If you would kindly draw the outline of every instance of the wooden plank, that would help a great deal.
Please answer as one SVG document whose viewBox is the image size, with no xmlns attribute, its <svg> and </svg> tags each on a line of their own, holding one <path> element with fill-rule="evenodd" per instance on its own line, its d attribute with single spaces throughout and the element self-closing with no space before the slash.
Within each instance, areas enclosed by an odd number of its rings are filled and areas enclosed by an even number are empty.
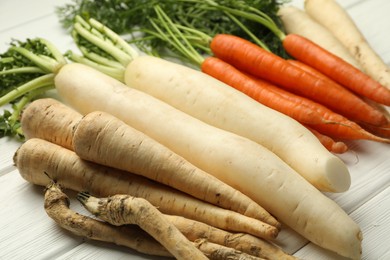
<svg viewBox="0 0 390 260">
<path fill-rule="evenodd" d="M 81 259 L 124 259 L 130 255 L 136 259 L 154 259 L 148 256 L 139 255 L 133 251 L 103 243 L 86 241 L 74 236 L 58 227 L 46 214 L 43 209 L 43 188 L 34 186 L 25 182 L 12 165 L 12 157 L 14 152 L 20 144 L 16 141 L 2 138 L 0 144 L 0 259 Z M 365 238 L 363 243 L 364 259 L 390 259 L 389 242 L 388 234 L 390 230 L 389 188 L 390 176 L 388 172 L 390 168 L 388 145 L 379 144 L 370 142 L 351 142 L 353 150 L 358 151 L 341 156 L 351 170 L 353 183 L 351 188 L 348 192 L 341 194 L 328 194 L 361 225 Z M 23 39 L 40 36 L 50 40 L 63 51 L 70 48 L 75 50 L 71 37 L 67 35 L 58 23 L 58 18 L 52 12 L 54 5 L 70 1 L 66 0 L 56 1 L 47 0 L 35 1 L 23 1 L 25 11 L 20 11 L 16 0 L 3 0 L 0 4 L 0 51 L 4 51 L 11 38 Z M 374 0 L 370 1 L 354 0 L 340 1 L 355 20 L 372 45 L 389 64 L 390 60 L 389 37 L 382 32 L 389 31 L 390 24 L 386 11 L 390 9 L 390 2 L 386 0 Z M 307 259 L 342 259 L 311 244 L 303 247 L 308 241 L 289 230 L 283 230 L 277 241 L 289 252 Z M 76 201 L 72 199 L 72 207 L 81 212 L 86 212 Z M 294 0 L 292 4 L 303 7 L 303 0 Z"/>
<path fill-rule="evenodd" d="M 72 235 L 68 232 L 62 229 L 49 218 L 46 213 L 43 206 L 43 197 L 44 191 L 43 187 L 36 186 L 26 182 L 16 170 L 0 177 L 0 242 L 0 259 L 51 259 L 60 252 L 67 252 L 84 241 L 80 238 Z M 82 210 L 82 208 L 78 203 L 73 203 L 76 210 Z"/>
</svg>

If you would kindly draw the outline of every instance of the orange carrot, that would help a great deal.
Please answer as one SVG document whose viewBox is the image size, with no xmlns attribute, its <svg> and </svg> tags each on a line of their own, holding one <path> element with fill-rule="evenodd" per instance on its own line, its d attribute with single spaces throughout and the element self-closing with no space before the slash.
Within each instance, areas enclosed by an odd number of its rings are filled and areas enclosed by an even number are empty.
<svg viewBox="0 0 390 260">
<path fill-rule="evenodd" d="M 333 111 L 322 105 L 307 98 L 294 94 L 267 82 L 254 76 L 242 72 L 240 73 L 246 75 L 246 81 L 256 82 L 260 82 L 259 84 L 278 95 L 282 98 L 280 102 L 290 102 L 292 107 L 299 107 L 304 108 L 304 111 L 315 111 L 318 116 L 320 114 L 322 122 L 315 124 L 310 124 L 311 128 L 331 138 L 350 140 L 355 140 L 362 139 L 381 142 L 389 142 L 389 140 L 383 139 L 388 136 L 377 136 L 367 131 L 358 124 Z M 303 64 L 298 61 L 289 60 L 287 61 L 295 66 L 304 66 L 301 67 L 314 75 L 315 71 L 311 72 L 307 65 Z M 380 129 L 382 133 L 387 131 L 385 127 L 377 127 L 365 124 L 372 127 L 366 129 Z M 214 72 L 211 76 L 216 77 L 218 72 Z M 330 80 L 324 75 L 322 75 L 323 79 Z M 298 121 L 304 124 L 306 123 L 295 118 Z M 207 71 L 207 73 L 212 73 L 211 71 Z M 319 74 L 315 76 L 321 76 L 321 74 Z M 224 78 L 222 74 L 220 78 Z M 338 87 L 342 88 L 339 84 Z M 382 114 L 386 117 L 385 113 Z M 244 80 L 243 82 L 240 84 L 244 84 Z M 224 80 L 226 80 L 226 76 Z M 231 82 L 227 84 L 233 83 Z"/>
<path fill-rule="evenodd" d="M 314 68 L 298 60 L 290 59 L 286 60 L 291 64 L 315 76 L 324 80 L 331 80 L 330 78 L 321 72 Z M 342 86 L 337 84 L 335 85 L 340 86 L 338 87 L 342 88 Z"/>
<path fill-rule="evenodd" d="M 314 124 L 327 123 L 327 120 L 314 109 L 303 104 L 297 99 L 289 99 L 280 94 L 275 88 L 277 87 L 268 82 L 251 76 L 240 71 L 231 65 L 215 57 L 210 57 L 205 59 L 201 66 L 202 71 L 218 79 L 244 93 L 258 101 L 291 117 L 304 124 Z M 328 150 L 334 153 L 345 153 L 349 149 L 344 142 L 336 142 L 331 138 L 322 134 L 315 130 L 307 126 L 306 126 L 319 140 Z"/>
<path fill-rule="evenodd" d="M 306 126 L 319 140 L 329 151 L 335 153 L 340 154 L 344 153 L 348 150 L 348 146 L 343 142 L 333 140 L 333 139 L 328 136 L 324 135 L 319 132 L 308 126 Z"/>
<path fill-rule="evenodd" d="M 383 86 L 378 82 L 369 76 L 340 58 L 306 38 L 296 34 L 288 34 L 283 41 L 283 45 L 286 51 L 292 56 L 298 60 L 316 69 L 335 81 L 356 93 L 384 105 L 390 106 L 390 90 Z"/>
<path fill-rule="evenodd" d="M 291 117 L 302 123 L 313 124 L 325 123 L 325 120 L 315 111 L 304 106 L 297 105 L 296 102 L 284 98 L 279 94 L 271 89 L 273 87 L 271 83 L 259 79 L 255 80 L 248 75 L 240 71 L 231 65 L 216 57 L 207 57 L 201 65 L 201 71 L 229 85 L 242 92 L 261 103 L 267 106 Z"/>
<path fill-rule="evenodd" d="M 316 136 L 321 142 L 325 141 L 328 145 L 324 145 L 327 149 L 335 153 L 341 153 L 346 151 L 345 144 L 336 143 L 334 148 L 330 147 L 331 138 L 348 139 L 367 139 L 375 141 L 387 142 L 365 131 L 360 126 L 337 114 L 321 105 L 283 90 L 268 82 L 244 73 L 240 71 L 231 65 L 215 57 L 210 57 L 205 59 L 201 66 L 202 71 L 213 77 L 218 79 L 244 93 L 267 106 L 279 111 L 293 118 L 302 123 L 313 125 L 311 131 L 316 130 Z M 319 131 L 324 135 L 328 134 L 332 136 L 321 137 Z"/>
<path fill-rule="evenodd" d="M 210 48 L 217 57 L 231 64 L 241 70 L 266 80 L 295 93 L 309 98 L 315 101 L 323 104 L 335 111 L 340 113 L 353 120 L 379 126 L 385 124 L 387 120 L 384 115 L 363 101 L 351 92 L 346 89 L 340 89 L 329 82 L 318 78 L 290 64 L 284 59 L 263 49 L 255 44 L 236 36 L 224 34 L 217 34 L 211 42 Z"/>
<path fill-rule="evenodd" d="M 362 99 L 365 101 L 371 106 L 372 106 L 379 111 L 383 113 L 383 114 L 387 119 L 388 123 L 384 125 L 380 126 L 375 126 L 365 123 L 361 123 L 361 125 L 364 129 L 373 134 L 380 137 L 386 138 L 390 138 L 390 116 L 389 111 L 386 110 L 383 106 L 379 104 L 374 101 L 367 99 Z M 331 79 L 314 68 L 300 61 L 296 60 L 288 60 L 289 63 L 298 67 L 316 76 L 325 80 L 333 80 Z M 339 87 L 342 88 L 341 84 Z"/>
<path fill-rule="evenodd" d="M 285 98 L 295 102 L 301 106 L 305 106 L 312 109 L 316 111 L 323 117 L 325 121 L 332 122 L 334 123 L 329 123 L 313 124 L 309 126 L 322 134 L 326 135 L 332 138 L 342 139 L 349 140 L 354 140 L 363 139 L 368 140 L 388 143 L 389 140 L 382 138 L 364 130 L 360 125 L 352 121 L 324 106 L 318 103 L 304 97 L 299 96 L 279 88 L 275 87 L 274 86 L 273 91 L 277 92 Z"/>
<path fill-rule="evenodd" d="M 361 124 L 362 128 L 375 135 L 380 137 L 390 139 L 390 123 L 386 124 L 388 125 L 380 126 L 381 127 L 375 126 L 374 126 L 366 124 Z"/>
</svg>

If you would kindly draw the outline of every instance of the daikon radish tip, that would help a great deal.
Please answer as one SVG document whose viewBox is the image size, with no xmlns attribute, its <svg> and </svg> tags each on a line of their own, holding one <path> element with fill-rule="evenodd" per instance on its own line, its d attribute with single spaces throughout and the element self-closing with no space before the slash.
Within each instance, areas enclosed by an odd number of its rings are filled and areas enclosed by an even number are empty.
<svg viewBox="0 0 390 260">
<path fill-rule="evenodd" d="M 333 192 L 342 192 L 347 191 L 350 187 L 351 183 L 351 179 L 350 174 L 347 167 L 346 168 L 344 162 L 337 157 L 334 157 L 327 161 L 326 166 L 327 178 L 328 186 L 333 186 L 333 190 L 330 191 Z"/>
</svg>

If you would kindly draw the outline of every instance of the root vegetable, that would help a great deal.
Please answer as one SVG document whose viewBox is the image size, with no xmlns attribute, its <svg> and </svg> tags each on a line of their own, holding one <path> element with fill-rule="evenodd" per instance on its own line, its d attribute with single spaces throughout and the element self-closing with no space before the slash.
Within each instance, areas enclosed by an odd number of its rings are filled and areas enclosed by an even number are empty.
<svg viewBox="0 0 390 260">
<path fill-rule="evenodd" d="M 52 183 L 47 185 L 45 196 L 45 203 L 44 205 L 47 215 L 63 228 L 76 235 L 90 239 L 112 243 L 130 248 L 142 253 L 150 255 L 163 256 L 171 257 L 172 255 L 159 243 L 141 229 L 134 225 L 133 226 L 127 225 L 129 226 L 116 227 L 104 222 L 93 219 L 75 212 L 69 208 L 69 199 L 57 184 Z"/>
<path fill-rule="evenodd" d="M 102 241 L 112 243 L 130 248 L 142 253 L 150 255 L 172 257 L 172 255 L 159 243 L 142 229 L 135 225 L 116 226 L 85 216 L 73 211 L 69 207 L 69 199 L 57 183 L 52 182 L 47 185 L 45 196 L 45 209 L 49 217 L 50 217 L 63 228 L 71 232 L 76 235 L 84 237 L 89 239 Z M 228 247 L 210 242 L 200 247 L 198 240 L 194 245 L 200 249 L 204 253 L 210 256 L 210 259 L 219 260 L 219 252 L 224 252 L 230 256 L 237 257 L 237 259 L 255 259 L 251 256 Z M 186 223 L 193 221 L 187 220 Z M 178 227 L 182 227 L 179 223 Z"/>
<path fill-rule="evenodd" d="M 390 89 L 385 87 L 368 75 L 345 61 L 336 55 L 330 53 L 325 49 L 317 45 L 313 47 L 313 42 L 303 37 L 290 37 L 288 41 L 284 40 L 283 45 L 288 50 L 290 55 L 300 61 L 316 69 L 354 93 L 359 96 L 365 97 L 383 105 L 390 106 Z M 354 117 L 358 121 L 374 124 L 374 121 L 365 121 L 358 117 Z M 328 104 L 330 108 L 337 109 L 330 104 Z M 346 101 L 348 100 L 344 95 L 343 99 Z M 351 109 L 356 109 L 352 105 Z M 332 86 L 331 85 L 328 81 L 328 86 Z M 325 53 L 328 53 L 325 59 Z"/>
<path fill-rule="evenodd" d="M 207 74 L 215 78 L 244 93 L 255 100 L 264 105 L 282 113 L 302 123 L 309 124 L 313 124 L 328 123 L 317 112 L 303 106 L 297 105 L 296 103 L 284 98 L 273 90 L 276 86 L 267 81 L 262 80 L 258 78 L 255 79 L 249 75 L 240 71 L 233 66 L 215 57 L 210 57 L 202 63 L 202 70 L 207 72 Z"/>
<path fill-rule="evenodd" d="M 205 202 L 161 184 L 131 173 L 125 172 L 82 160 L 72 151 L 57 145 L 41 139 L 35 138 L 28 140 L 22 144 L 15 154 L 14 159 L 15 164 L 23 178 L 34 184 L 45 186 L 52 180 L 64 187 L 76 191 L 87 191 L 96 196 L 103 197 L 109 196 L 113 194 L 125 194 L 146 199 L 164 213 L 174 215 L 180 215 L 184 217 L 202 222 L 221 229 L 252 234 L 262 234 L 264 229 L 264 223 L 256 219 L 250 218 L 233 211 L 227 210 Z"/>
<path fill-rule="evenodd" d="M 355 67 L 361 69 L 359 64 L 344 45 L 326 28 L 317 22 L 308 15 L 305 11 L 293 6 L 281 6 L 278 11 L 278 15 L 283 23 L 284 28 L 288 34 L 297 34 L 309 39 L 325 49 L 341 58 Z"/>
<path fill-rule="evenodd" d="M 195 242 L 196 247 L 200 249 L 203 252 L 211 259 L 223 260 L 227 259 L 232 260 L 265 260 L 265 258 L 261 258 L 254 256 L 249 255 L 233 249 L 231 248 L 225 247 L 221 247 L 220 245 L 208 242 L 206 239 L 200 239 L 196 241 Z"/>
<path fill-rule="evenodd" d="M 300 96 L 295 95 L 277 88 L 273 89 L 287 99 L 294 100 L 301 105 L 308 107 L 316 111 L 328 121 L 333 122 L 333 124 L 312 124 L 310 127 L 332 138 L 348 140 L 357 140 L 362 139 L 379 142 L 389 143 L 389 140 L 375 135 L 365 130 L 356 122 L 352 121 L 322 105 L 313 101 Z M 326 81 L 330 81 L 334 83 L 332 80 L 325 75 L 311 67 L 303 63 L 296 60 L 288 60 L 289 63 L 306 71 L 314 76 Z M 388 120 L 386 113 L 381 105 L 367 99 L 364 99 L 366 103 L 382 113 L 386 118 Z M 340 88 L 344 88 L 340 85 L 336 85 Z M 385 128 L 385 125 L 381 126 Z"/>
<path fill-rule="evenodd" d="M 301 129 L 301 125 L 291 118 L 275 116 L 267 110 L 263 110 L 257 102 L 209 76 L 200 73 L 191 69 L 151 57 L 144 57 L 133 61 L 128 68 L 127 80 L 128 84 L 160 99 L 185 112 L 210 124 L 243 136 L 263 145 L 281 158 L 312 184 L 320 190 L 338 192 L 347 190 L 350 184 L 348 169 L 339 159 L 325 150 L 314 136 Z M 166 77 L 163 82 L 163 76 L 155 73 L 147 78 L 153 63 L 165 68 L 164 76 Z M 313 158 L 298 159 L 300 151 L 312 151 Z M 276 132 L 282 133 L 284 129 L 289 129 L 290 134 L 280 135 L 276 138 L 270 137 Z M 185 79 L 177 79 L 172 76 L 176 74 L 187 75 Z M 331 171 L 338 172 L 337 176 L 332 177 Z M 144 71 L 138 70 L 139 66 L 144 67 Z M 198 99 L 201 94 L 205 99 Z M 157 87 L 156 82 L 161 82 Z M 179 81 L 185 81 L 181 85 Z M 314 157 L 320 160 L 315 161 Z"/>
<path fill-rule="evenodd" d="M 136 60 L 131 63 L 136 78 L 144 80 L 149 77 L 149 82 L 140 83 L 146 88 L 142 90 L 149 93 L 146 87 L 154 85 L 153 92 L 162 99 L 190 114 L 216 126 L 241 134 L 246 137 L 268 143 L 267 147 L 284 159 L 291 165 L 296 165 L 295 169 L 320 190 L 334 192 L 346 191 L 350 185 L 350 176 L 347 168 L 343 162 L 337 157 L 328 152 L 308 130 L 302 130 L 302 126 L 297 122 L 287 117 L 288 122 L 278 115 L 270 114 L 258 108 L 258 103 L 245 95 L 236 91 L 214 79 L 195 70 L 151 57 Z M 205 150 L 204 142 L 215 144 L 217 139 L 224 143 L 223 136 L 230 135 L 224 131 L 219 131 L 199 121 L 148 95 L 134 89 L 128 88 L 112 78 L 80 64 L 68 64 L 56 77 L 56 88 L 65 101 L 82 114 L 98 110 L 107 112 L 115 116 L 161 143 L 199 167 L 211 174 L 215 164 L 210 164 L 211 157 L 201 159 L 193 154 L 202 154 Z M 166 76 L 166 81 L 154 79 L 148 70 L 153 64 L 161 69 L 152 74 L 162 73 Z M 303 151 L 311 151 L 309 156 L 315 156 L 304 163 L 297 158 Z M 277 138 L 270 138 L 281 128 L 289 129 L 289 135 L 281 135 Z M 168 83 L 172 79 L 170 84 L 178 86 L 170 90 L 157 87 Z M 188 75 L 187 83 L 178 83 L 176 78 Z M 220 165 L 226 165 L 228 171 L 233 171 L 225 159 L 219 158 L 225 161 Z M 210 87 L 206 89 L 200 85 L 194 85 L 194 82 L 201 82 Z M 90 86 L 95 89 L 99 84 L 99 91 L 90 92 Z M 223 144 L 219 149 L 224 150 L 223 154 L 231 152 L 221 147 L 229 144 Z M 142 72 L 136 71 L 138 65 L 144 68 Z M 258 118 L 264 118 L 264 114 L 268 114 L 266 122 Z M 261 131 L 263 125 L 267 125 L 267 130 Z M 210 130 L 215 137 L 208 137 Z M 191 91 L 183 86 L 192 86 Z M 85 99 L 92 100 L 86 104 Z M 232 139 L 238 139 L 236 134 Z M 161 72 L 162 67 L 166 72 Z M 149 76 L 145 77 L 145 71 Z M 151 64 L 150 59 L 155 61 Z M 242 156 L 249 152 L 245 151 Z M 212 103 L 207 101 L 211 99 Z"/>
<path fill-rule="evenodd" d="M 181 216 L 165 215 L 165 217 L 175 225 L 189 240 L 194 241 L 199 239 L 203 239 L 216 244 L 222 245 L 226 247 L 233 248 L 247 254 L 272 260 L 291 260 L 296 259 L 295 257 L 287 254 L 277 246 L 266 240 L 258 238 L 249 234 L 228 232 L 224 230 L 216 228 L 201 222 L 188 219 Z"/>
<path fill-rule="evenodd" d="M 344 45 L 359 63 L 363 70 L 365 72 L 384 86 L 390 89 L 390 68 L 381 58 L 370 45 L 349 14 L 334 0 L 306 0 L 304 6 L 307 13 L 315 20 L 330 30 Z"/>
<path fill-rule="evenodd" d="M 338 141 L 333 140 L 332 138 L 317 131 L 313 129 L 309 126 L 306 126 L 320 141 L 328 150 L 334 153 L 340 154 L 345 153 L 348 149 L 348 147 L 344 142 Z"/>
<path fill-rule="evenodd" d="M 101 219 L 113 225 L 118 226 L 130 224 L 135 224 L 139 226 L 158 241 L 174 256 L 178 259 L 207 259 L 207 257 L 190 242 L 171 222 L 167 220 L 161 212 L 146 200 L 142 198 L 138 198 L 127 195 L 115 195 L 105 198 L 97 198 L 90 195 L 87 193 L 83 192 L 78 194 L 77 198 L 86 209 Z"/>
<path fill-rule="evenodd" d="M 75 22 L 74 29 L 76 43 L 81 45 L 86 57 L 72 56 L 73 60 L 97 65 L 93 67 L 100 69 L 109 75 L 113 75 L 131 87 L 138 89 L 151 95 L 190 115 L 219 128 L 244 136 L 266 147 L 280 157 L 311 183 L 321 190 L 341 192 L 347 190 L 350 184 L 348 170 L 341 160 L 327 151 L 310 132 L 294 120 L 258 103 L 246 95 L 217 80 L 198 71 L 178 64 L 153 57 L 135 55 L 128 44 L 111 30 L 95 20 L 84 21 L 80 18 Z M 113 67 L 101 65 L 97 59 L 88 60 L 89 47 L 82 43 L 88 42 L 99 47 L 104 54 L 112 54 L 116 56 L 111 61 L 118 66 Z M 332 171 L 338 171 L 337 178 L 332 179 Z M 89 28 L 93 28 L 96 34 L 91 34 Z M 204 56 L 198 59 L 203 62 Z M 109 41 L 101 41 L 102 37 Z M 151 120 L 158 120 L 158 117 Z M 277 138 L 274 133 L 278 133 Z"/>
<path fill-rule="evenodd" d="M 336 84 L 332 84 L 328 81 L 324 81 L 290 64 L 284 59 L 266 51 L 254 44 L 241 38 L 235 36 L 223 34 L 219 34 L 213 38 L 210 47 L 215 56 L 231 64 L 237 68 L 245 72 L 266 80 L 296 94 L 303 96 L 322 104 L 335 111 L 353 120 L 361 122 L 366 122 L 375 125 L 382 125 L 386 123 L 386 119 L 384 115 L 366 103 L 358 96 L 345 88 L 341 88 Z M 283 45 L 291 55 L 305 61 L 309 60 L 309 57 L 316 59 L 317 68 L 328 68 L 330 64 L 322 62 L 326 60 L 332 60 L 333 67 L 341 66 L 351 68 L 355 71 L 352 73 L 345 73 L 352 78 L 356 73 L 356 69 L 341 60 L 305 38 L 295 34 L 290 34 L 283 40 Z M 321 53 L 320 57 L 315 55 Z M 337 71 L 332 69 L 332 73 Z M 269 70 L 270 66 L 274 69 Z M 337 59 L 333 62 L 333 58 Z"/>
<path fill-rule="evenodd" d="M 111 77 L 102 75 L 97 71 L 78 64 L 64 67 L 56 77 L 56 88 L 65 101 L 83 114 L 98 110 L 110 113 L 138 130 L 143 132 L 182 156 L 197 166 L 244 193 L 277 218 L 314 243 L 345 256 L 356 258 L 361 255 L 361 232 L 359 227 L 338 205 L 307 182 L 282 160 L 264 147 L 244 137 L 211 126 L 173 108 L 165 103 L 137 90 L 127 87 Z M 345 165 L 335 156 L 330 154 L 317 140 L 315 135 L 309 134 L 321 148 L 315 149 L 294 149 L 295 153 L 308 154 L 309 150 L 311 155 L 319 152 L 316 163 L 326 172 L 326 176 L 336 185 L 331 190 L 340 190 L 349 184 L 349 180 L 343 173 L 349 176 Z M 324 190 L 329 187 L 329 181 L 322 179 L 316 185 Z M 191 101 L 197 100 L 200 107 L 208 102 L 203 98 L 195 98 Z M 295 141 L 290 138 L 288 142 L 285 138 L 284 147 L 293 146 Z M 311 142 L 303 132 L 299 142 Z M 248 126 L 239 120 L 246 117 L 242 116 L 236 121 L 236 126 Z M 227 116 L 231 110 L 225 103 L 223 115 Z M 242 103 L 236 100 L 241 107 L 252 104 L 250 100 Z M 270 122 L 270 129 L 277 129 L 276 120 Z M 175 70 L 175 77 L 185 75 L 179 70 Z M 273 138 L 276 147 L 279 143 L 279 138 Z M 210 110 L 210 113 L 219 113 L 218 109 Z M 253 118 L 253 122 L 265 123 Z M 160 66 L 160 71 L 168 66 Z M 89 91 L 98 87 L 99 91 Z M 85 99 L 93 100 L 86 104 Z M 227 102 L 226 98 L 218 101 Z M 233 99 L 236 94 L 232 94 Z"/>
<path fill-rule="evenodd" d="M 180 190 L 195 197 L 230 210 L 236 211 L 250 217 L 256 218 L 280 229 L 280 223 L 259 205 L 245 195 L 191 164 L 187 161 L 147 136 L 114 118 L 104 114 L 95 113 L 87 116 L 80 122 L 82 116 L 63 104 L 53 99 L 41 99 L 33 102 L 24 110 L 22 120 L 22 128 L 28 137 L 41 138 L 69 148 L 74 149 L 83 158 L 102 164 L 144 176 Z M 76 142 L 73 141 L 73 132 L 76 128 L 75 135 Z M 112 140 L 118 140 L 117 144 Z M 98 140 L 94 141 L 95 136 Z"/>
<path fill-rule="evenodd" d="M 26 139 L 35 138 L 40 138 L 57 144 L 68 149 L 72 149 L 73 145 L 72 141 L 73 137 L 73 129 L 82 117 L 82 115 L 59 101 L 51 98 L 41 98 L 30 103 L 23 111 L 21 119 L 21 127 Z"/>
</svg>

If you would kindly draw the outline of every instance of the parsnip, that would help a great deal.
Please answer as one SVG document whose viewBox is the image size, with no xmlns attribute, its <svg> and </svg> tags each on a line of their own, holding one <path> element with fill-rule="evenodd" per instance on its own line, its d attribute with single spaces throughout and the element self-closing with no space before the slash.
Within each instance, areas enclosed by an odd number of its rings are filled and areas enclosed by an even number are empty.
<svg viewBox="0 0 390 260">
<path fill-rule="evenodd" d="M 209 125 L 186 114 L 153 97 L 124 85 L 114 79 L 79 64 L 64 66 L 55 78 L 56 88 L 65 101 L 83 114 L 98 110 L 110 113 L 140 131 L 145 133 L 187 159 L 192 163 L 246 194 L 280 220 L 311 241 L 323 247 L 348 257 L 359 258 L 361 254 L 361 232 L 359 226 L 333 201 L 325 196 L 278 157 L 267 149 L 251 140 Z M 337 157 L 333 156 L 318 142 L 314 135 L 299 134 L 301 127 L 295 128 L 295 121 L 289 121 L 291 125 L 278 126 L 278 119 L 270 115 L 270 129 L 277 133 L 280 127 L 290 127 L 301 140 L 279 135 L 281 140 L 274 137 L 272 141 L 276 144 L 301 154 L 318 156 L 314 162 L 330 176 L 337 186 L 332 188 L 339 189 L 349 185 L 349 177 L 347 168 Z M 251 102 L 240 102 L 235 92 L 221 86 L 224 92 L 227 96 L 212 99 L 217 104 L 223 104 L 229 96 L 239 104 L 239 108 L 222 105 L 225 109 L 217 121 L 224 122 L 231 111 L 235 115 L 245 107 L 256 110 Z M 172 70 L 171 78 L 167 70 L 163 71 L 168 65 L 158 63 L 159 71 L 154 70 L 153 73 L 166 73 L 172 81 L 188 72 L 185 68 Z M 312 142 L 314 139 L 318 144 L 318 150 L 304 149 L 304 145 L 299 149 L 295 146 L 296 142 Z M 198 98 L 193 97 L 190 102 L 197 102 L 197 109 L 192 107 L 193 111 L 204 109 L 208 101 L 203 96 Z M 243 122 L 251 116 L 243 111 L 240 118 L 235 117 L 236 126 L 240 124 L 245 127 L 253 121 Z M 329 182 L 321 179 L 320 187 L 328 187 Z M 253 117 L 254 124 L 266 124 Z M 218 109 L 210 109 L 210 114 L 218 113 Z M 148 73 L 149 68 L 142 67 Z M 90 91 L 96 88 L 100 91 Z M 90 102 L 84 102 L 87 98 Z M 200 79 L 196 77 L 191 80 Z"/>
<path fill-rule="evenodd" d="M 62 191 L 58 184 L 51 183 L 46 186 L 44 207 L 47 214 L 51 218 L 63 228 L 71 232 L 76 235 L 84 237 L 88 239 L 102 241 L 112 243 L 130 248 L 145 254 L 159 256 L 172 257 L 172 255 L 159 243 L 149 235 L 137 226 L 131 225 L 116 227 L 109 224 L 80 214 L 74 211 L 69 208 L 70 204 L 68 196 L 64 193 Z"/>
<path fill-rule="evenodd" d="M 77 197 L 78 199 L 86 209 L 103 220 L 115 226 L 119 226 L 131 224 L 135 224 L 139 226 L 159 242 L 174 256 L 178 259 L 209 259 L 199 250 L 155 207 L 145 199 L 122 194 L 113 195 L 105 198 L 97 198 L 90 195 L 88 193 L 82 192 Z"/>
<path fill-rule="evenodd" d="M 96 240 L 113 243 L 119 245 L 128 247 L 144 254 L 160 256 L 173 257 L 164 247 L 143 230 L 135 225 L 129 225 L 115 226 L 80 214 L 74 211 L 69 208 L 69 199 L 57 183 L 50 183 L 47 187 L 45 194 L 45 210 L 50 217 L 63 228 L 71 232 L 76 235 L 84 237 L 88 239 Z M 230 257 L 228 259 L 252 260 L 260 258 L 249 255 L 232 248 L 210 242 L 205 242 L 203 238 L 197 238 L 193 244 L 213 260 L 219 260 L 221 255 Z M 179 228 L 184 228 L 181 224 L 177 225 L 176 221 L 172 223 Z M 277 251 L 270 258 L 280 256 Z M 266 252 L 272 253 L 266 247 Z M 187 220 L 186 223 L 191 223 L 191 220 Z"/>
<path fill-rule="evenodd" d="M 256 256 L 249 255 L 233 249 L 231 248 L 226 248 L 225 250 L 221 250 L 221 246 L 217 244 L 211 243 L 205 239 L 200 239 L 196 241 L 195 240 L 195 245 L 206 255 L 211 259 L 223 260 L 227 259 L 232 260 L 266 260 L 265 258 L 261 258 Z"/>
<path fill-rule="evenodd" d="M 205 202 L 166 186 L 134 174 L 113 169 L 85 161 L 79 158 L 74 152 L 62 147 L 41 139 L 35 138 L 27 140 L 15 153 L 14 162 L 22 177 L 28 181 L 34 184 L 46 186 L 52 179 L 65 188 L 77 191 L 87 191 L 96 196 L 106 197 L 115 194 L 126 194 L 146 199 L 155 206 L 162 212 L 166 214 L 179 215 L 205 223 L 223 229 L 238 232 L 253 234 L 261 234 L 263 222 L 243 215 L 233 211 L 227 210 Z"/>
<path fill-rule="evenodd" d="M 305 10 L 312 18 L 330 30 L 344 45 L 358 62 L 360 65 L 363 71 L 376 80 L 384 86 L 390 89 L 390 68 L 381 58 L 370 45 L 351 17 L 345 9 L 334 0 L 305 0 Z"/>
<path fill-rule="evenodd" d="M 257 206 L 253 201 L 224 183 L 210 175 L 205 174 L 198 169 L 188 164 L 180 157 L 144 134 L 127 125 L 123 122 L 107 113 L 96 111 L 85 115 L 75 128 L 73 140 L 73 145 L 75 153 L 83 159 L 115 168 L 138 174 L 168 185 L 206 201 L 214 202 L 214 204 L 223 204 L 227 208 L 239 210 L 241 205 L 246 205 L 240 213 L 246 213 L 247 208 L 252 208 Z M 277 228 L 266 223 L 257 221 L 256 226 L 250 233 L 259 237 L 270 239 L 275 239 L 278 233 Z"/>
<path fill-rule="evenodd" d="M 228 232 L 224 230 L 216 228 L 201 222 L 188 219 L 181 216 L 165 215 L 165 217 L 175 225 L 189 240 L 194 241 L 201 239 L 206 240 L 215 244 L 219 244 L 242 252 L 247 254 L 272 260 L 292 260 L 297 258 L 284 252 L 281 248 L 271 242 L 248 234 L 232 232 Z"/>
<path fill-rule="evenodd" d="M 50 99 L 40 99 L 29 104 L 23 113 L 20 125 L 28 138 L 41 138 L 73 150 L 83 155 L 83 159 L 88 159 L 98 163 L 141 175 L 148 178 L 175 188 L 199 199 L 240 213 L 263 221 L 280 229 L 280 223 L 259 205 L 242 193 L 227 185 L 213 176 L 201 170 L 159 143 L 140 132 L 103 113 L 93 113 L 82 119 L 82 115 L 56 100 Z M 85 144 L 89 141 L 94 143 Z"/>
<path fill-rule="evenodd" d="M 22 131 L 26 139 L 39 138 L 52 142 L 68 149 L 73 149 L 73 129 L 81 119 L 82 115 L 59 101 L 51 98 L 42 98 L 37 100 L 36 100 L 29 104 L 24 109 L 20 120 Z"/>
</svg>

